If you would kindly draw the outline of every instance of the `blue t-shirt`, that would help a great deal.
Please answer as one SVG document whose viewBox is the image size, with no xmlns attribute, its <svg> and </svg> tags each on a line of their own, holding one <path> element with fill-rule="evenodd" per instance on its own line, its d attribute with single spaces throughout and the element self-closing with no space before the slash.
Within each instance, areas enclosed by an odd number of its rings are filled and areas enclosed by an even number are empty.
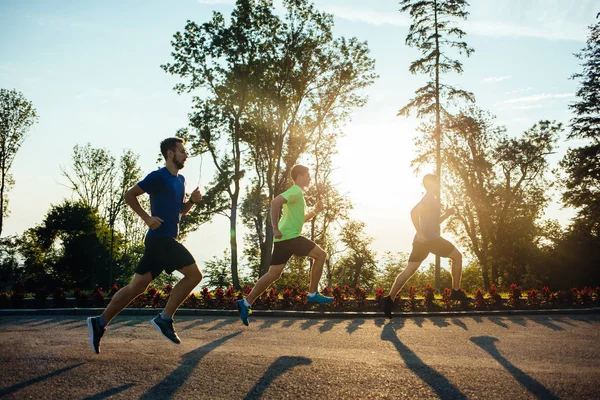
<svg viewBox="0 0 600 400">
<path fill-rule="evenodd" d="M 185 178 L 181 175 L 173 176 L 165 166 L 147 175 L 138 185 L 143 190 L 150 195 L 151 212 L 151 216 L 161 218 L 163 221 L 158 229 L 154 230 L 149 229 L 146 235 L 159 237 L 166 236 L 177 238 L 178 234 L 180 218 L 184 202 L 185 192 Z"/>
<path fill-rule="evenodd" d="M 427 192 L 420 202 L 419 224 L 420 230 L 427 240 L 434 240 L 440 237 L 438 231 L 440 223 L 440 218 L 441 208 L 439 200 L 433 195 Z M 415 239 L 416 241 L 416 234 Z"/>
</svg>

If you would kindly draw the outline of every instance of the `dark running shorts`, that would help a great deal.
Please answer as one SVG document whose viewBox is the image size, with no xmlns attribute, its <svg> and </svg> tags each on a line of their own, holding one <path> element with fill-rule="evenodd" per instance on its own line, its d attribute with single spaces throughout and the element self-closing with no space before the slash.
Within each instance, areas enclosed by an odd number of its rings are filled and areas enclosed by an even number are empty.
<svg viewBox="0 0 600 400">
<path fill-rule="evenodd" d="M 316 245 L 315 243 L 304 237 L 300 236 L 295 238 L 274 243 L 274 248 L 271 261 L 271 265 L 277 265 L 286 264 L 292 255 L 301 256 L 307 256 Z"/>
<path fill-rule="evenodd" d="M 169 274 L 186 266 L 194 264 L 195 260 L 188 250 L 180 243 L 172 237 L 162 237 L 146 236 L 144 243 L 145 245 L 145 251 L 135 272 L 142 275 L 151 272 L 153 279 L 157 277 L 163 270 Z"/>
<path fill-rule="evenodd" d="M 445 239 L 440 237 L 440 238 L 420 243 L 418 242 L 413 242 L 413 245 L 411 253 L 409 257 L 409 262 L 421 262 L 431 253 L 432 253 L 441 257 L 448 257 L 456 247 L 451 243 Z"/>
</svg>

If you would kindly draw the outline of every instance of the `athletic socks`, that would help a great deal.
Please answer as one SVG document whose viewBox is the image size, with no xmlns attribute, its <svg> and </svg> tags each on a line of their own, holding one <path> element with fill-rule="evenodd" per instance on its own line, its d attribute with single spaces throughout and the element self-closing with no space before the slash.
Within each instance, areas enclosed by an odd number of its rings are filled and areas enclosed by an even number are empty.
<svg viewBox="0 0 600 400">
<path fill-rule="evenodd" d="M 316 292 L 311 292 L 313 293 L 308 293 L 308 297 L 314 297 L 316 294 Z"/>
<path fill-rule="evenodd" d="M 163 312 L 162 311 L 159 315 L 162 320 L 168 321 L 172 321 L 172 318 Z"/>
<path fill-rule="evenodd" d="M 99 323 L 101 328 L 105 328 L 107 324 L 107 323 L 102 316 L 100 316 L 98 317 L 98 321 Z"/>
<path fill-rule="evenodd" d="M 243 300 L 244 304 L 246 307 L 250 307 L 251 306 L 247 301 L 245 297 Z"/>
</svg>

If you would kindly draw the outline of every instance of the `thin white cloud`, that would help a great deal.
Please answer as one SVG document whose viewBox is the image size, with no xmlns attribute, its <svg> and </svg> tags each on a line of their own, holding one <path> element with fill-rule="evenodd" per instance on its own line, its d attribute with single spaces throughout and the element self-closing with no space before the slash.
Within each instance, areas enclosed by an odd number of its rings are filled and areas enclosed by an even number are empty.
<svg viewBox="0 0 600 400">
<path fill-rule="evenodd" d="M 534 95 L 515 98 L 503 101 L 499 104 L 513 104 L 531 102 L 537 102 L 542 100 L 551 99 L 557 99 L 574 97 L 576 95 L 573 93 L 569 93 L 549 94 L 538 94 Z"/>
<path fill-rule="evenodd" d="M 531 91 L 532 89 L 532 87 L 529 87 L 525 88 L 520 88 L 510 91 L 504 93 L 507 95 L 511 95 L 518 94 Z"/>
<path fill-rule="evenodd" d="M 499 82 L 507 80 L 512 78 L 512 75 L 507 75 L 505 76 L 495 76 L 487 77 L 483 79 L 483 82 Z"/>
<path fill-rule="evenodd" d="M 577 25 L 564 22 L 557 21 L 553 24 L 532 25 L 528 26 L 516 24 L 512 22 L 502 21 L 478 20 L 468 20 L 463 23 L 464 29 L 468 34 L 490 37 L 525 37 L 558 40 L 585 41 L 587 32 L 586 26 Z"/>
<path fill-rule="evenodd" d="M 405 26 L 410 26 L 411 21 L 408 16 L 399 12 L 391 13 L 386 13 L 369 9 L 342 6 L 328 5 L 324 5 L 319 8 L 335 16 L 352 22 L 359 22 L 378 26 L 382 25 Z"/>
<path fill-rule="evenodd" d="M 461 28 L 465 30 L 468 35 L 475 35 L 487 37 L 529 37 L 556 40 L 569 40 L 585 42 L 588 28 L 583 24 L 577 24 L 553 19 L 552 23 L 545 22 L 529 25 L 523 25 L 510 21 L 492 20 L 488 19 L 468 20 L 460 23 Z M 410 27 L 411 21 L 408 15 L 399 11 L 391 12 L 377 11 L 367 8 L 359 7 L 323 4 L 319 8 L 339 18 L 354 22 L 364 23 L 377 26 L 384 25 L 390 25 L 404 27 Z M 218 0 L 197 0 L 201 1 L 220 1 Z"/>
<path fill-rule="evenodd" d="M 522 110 L 535 109 L 539 109 L 543 107 L 543 105 L 538 103 L 538 104 L 525 105 L 523 106 L 517 107 L 514 109 Z"/>
</svg>

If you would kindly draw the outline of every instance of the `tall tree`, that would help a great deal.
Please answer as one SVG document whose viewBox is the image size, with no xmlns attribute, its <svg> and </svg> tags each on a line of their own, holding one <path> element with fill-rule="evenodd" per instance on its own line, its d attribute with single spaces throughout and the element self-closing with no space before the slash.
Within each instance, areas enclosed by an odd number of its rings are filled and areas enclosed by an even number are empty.
<svg viewBox="0 0 600 400">
<path fill-rule="evenodd" d="M 11 168 L 15 157 L 17 153 L 26 139 L 31 128 L 38 120 L 37 112 L 32 103 L 25 98 L 22 93 L 15 90 L 0 89 L 0 236 L 2 232 L 4 218 L 7 214 L 8 206 L 8 198 L 7 194 L 14 181 L 10 173 Z"/>
<path fill-rule="evenodd" d="M 576 93 L 578 99 L 569 106 L 575 115 L 570 123 L 569 139 L 584 139 L 587 143 L 580 147 L 569 149 L 561 162 L 561 166 L 565 171 L 567 176 L 563 181 L 565 188 L 563 195 L 563 200 L 566 205 L 578 208 L 578 219 L 587 221 L 588 225 L 597 237 L 600 237 L 600 22 L 589 27 L 590 32 L 586 45 L 582 52 L 576 55 L 582 62 L 583 69 L 581 73 L 574 74 L 571 78 L 580 80 L 580 85 Z"/>
<path fill-rule="evenodd" d="M 123 242 L 123 250 L 127 251 L 133 247 L 138 246 L 141 242 L 140 237 L 146 231 L 146 227 L 136 223 L 137 218 L 127 209 L 124 199 L 125 192 L 131 187 L 141 180 L 141 169 L 138 164 L 139 156 L 130 150 L 125 150 L 118 161 L 107 149 L 99 148 L 93 148 L 90 143 L 83 146 L 74 145 L 71 171 L 65 168 L 61 168 L 63 174 L 69 182 L 68 186 L 85 205 L 97 211 L 100 216 L 106 223 L 110 231 L 110 252 L 108 277 L 108 285 L 112 284 L 115 259 L 115 244 L 116 238 L 120 231 L 125 234 Z M 135 264 L 135 256 L 130 262 Z"/>
<path fill-rule="evenodd" d="M 251 105 L 251 118 L 247 126 L 247 138 L 251 160 L 257 176 L 257 185 L 265 195 L 264 230 L 257 236 L 261 238 L 261 275 L 269 268 L 273 238 L 271 216 L 268 210 L 271 200 L 290 186 L 289 171 L 298 161 L 301 155 L 309 151 L 323 132 L 330 132 L 333 145 L 338 136 L 335 129 L 348 119 L 350 111 L 365 104 L 366 98 L 360 90 L 372 84 L 377 76 L 374 72 L 374 60 L 369 57 L 367 44 L 354 38 L 334 38 L 332 33 L 333 19 L 331 15 L 318 11 L 308 0 L 284 1 L 286 14 L 271 31 L 272 35 L 262 61 L 262 72 L 255 81 L 256 96 Z"/>
<path fill-rule="evenodd" d="M 196 141 L 192 142 L 196 152 L 209 152 L 217 173 L 211 193 L 207 193 L 205 201 L 191 213 L 190 221 L 203 222 L 215 214 L 224 214 L 229 218 L 230 228 L 231 273 L 234 287 L 239 289 L 237 238 L 237 228 L 238 206 L 241 190 L 240 182 L 244 174 L 242 167 L 243 125 L 248 116 L 248 105 L 251 99 L 250 79 L 255 73 L 258 58 L 276 18 L 271 12 L 272 4 L 266 0 L 253 1 L 238 0 L 231 16 L 230 24 L 226 25 L 224 16 L 216 11 L 211 20 L 200 25 L 188 20 L 184 33 L 178 32 L 174 35 L 172 56 L 175 62 L 160 66 L 168 73 L 180 76 L 184 80 L 176 85 L 175 90 L 179 93 L 201 90 L 203 97 L 195 96 L 193 100 L 195 110 L 190 116 L 191 125 L 197 130 Z M 205 218 L 198 218 L 199 213 L 204 213 Z"/>
<path fill-rule="evenodd" d="M 110 252 L 109 284 L 113 284 L 113 279 L 115 244 L 117 234 L 118 224 L 127 208 L 125 201 L 125 194 L 127 190 L 139 182 L 142 177 L 142 171 L 138 164 L 139 156 L 130 150 L 125 150 L 122 155 L 118 167 L 118 177 L 111 187 L 106 188 L 108 195 L 106 206 L 107 210 L 106 213 L 108 225 L 111 233 Z M 122 226 L 124 231 L 130 230 L 131 227 Z M 145 227 L 138 231 L 146 232 Z"/>
<path fill-rule="evenodd" d="M 164 70 L 187 79 L 175 88 L 181 91 L 190 91 L 201 88 L 209 95 L 202 100 L 195 98 L 196 110 L 191 117 L 191 124 L 198 132 L 198 144 L 211 152 L 217 172 L 216 186 L 223 189 L 212 197 L 216 213 L 229 209 L 232 255 L 232 279 L 237 286 L 237 261 L 236 222 L 241 180 L 244 173 L 241 162 L 244 148 L 248 149 L 246 164 L 256 171 L 255 189 L 248 191 L 264 198 L 261 226 L 257 235 L 260 241 L 261 273 L 268 268 L 273 240 L 270 215 L 266 210 L 273 198 L 288 186 L 288 172 L 309 145 L 325 122 L 340 121 L 347 118 L 349 109 L 364 104 L 366 98 L 356 93 L 375 79 L 373 60 L 369 58 L 367 45 L 355 39 L 334 39 L 331 32 L 333 17 L 317 10 L 307 0 L 283 1 L 286 13 L 283 18 L 276 15 L 271 0 L 252 1 L 238 0 L 232 15 L 230 26 L 226 26 L 222 15 L 216 12 L 211 21 L 200 26 L 189 22 L 184 34 L 177 33 L 173 42 L 175 63 L 163 66 Z M 223 192 L 228 202 L 217 201 Z"/>
<path fill-rule="evenodd" d="M 340 259 L 335 263 L 334 270 L 334 278 L 336 283 L 341 286 L 346 285 L 353 287 L 359 284 L 371 291 L 375 284 L 378 272 L 375 258 L 376 254 L 370 247 L 373 239 L 364 232 L 365 223 L 356 221 L 350 221 L 344 227 L 341 233 L 341 241 L 346 246 L 346 250 Z"/>
<path fill-rule="evenodd" d="M 83 203 L 89 207 L 96 210 L 104 217 L 108 216 L 111 193 L 107 188 L 112 188 L 116 182 L 118 172 L 117 161 L 113 155 L 107 149 L 101 148 L 93 148 L 89 142 L 85 146 L 75 145 L 73 149 L 71 172 L 62 166 L 60 170 L 69 183 L 67 187 L 72 190 Z"/>
<path fill-rule="evenodd" d="M 441 76 L 450 72 L 463 73 L 462 63 L 458 60 L 452 58 L 451 51 L 469 57 L 474 50 L 461 39 L 467 34 L 454 24 L 454 20 L 465 20 L 469 14 L 466 9 L 469 4 L 464 0 L 401 0 L 401 12 L 409 12 L 412 22 L 406 40 L 407 45 L 419 49 L 422 57 L 411 63 L 409 70 L 412 74 L 424 74 L 429 77 L 429 81 L 415 92 L 416 96 L 398 112 L 398 115 L 407 116 L 415 110 L 418 118 L 426 117 L 434 118 L 434 128 L 436 173 L 442 180 L 442 157 L 441 153 L 442 125 L 444 118 L 450 114 L 446 106 L 447 102 L 461 99 L 471 102 L 475 101 L 472 93 L 441 82 Z M 440 290 L 440 259 L 436 256 L 436 287 Z"/>
</svg>

